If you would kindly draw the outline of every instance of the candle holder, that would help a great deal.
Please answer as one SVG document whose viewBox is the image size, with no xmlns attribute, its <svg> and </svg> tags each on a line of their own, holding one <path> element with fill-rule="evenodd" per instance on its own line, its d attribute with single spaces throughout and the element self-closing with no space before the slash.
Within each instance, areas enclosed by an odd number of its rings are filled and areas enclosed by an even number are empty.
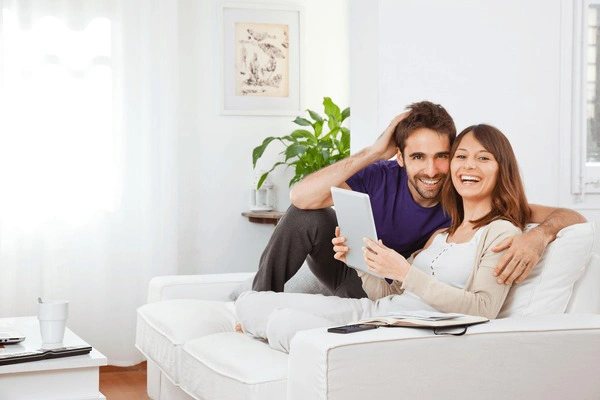
<svg viewBox="0 0 600 400">
<path fill-rule="evenodd" d="M 275 192 L 273 183 L 267 178 L 263 183 L 260 189 L 256 189 L 257 183 L 256 180 L 250 192 L 250 210 L 254 212 L 260 212 L 271 211 L 274 209 L 275 199 Z M 262 174 L 257 175 L 261 176 Z"/>
</svg>

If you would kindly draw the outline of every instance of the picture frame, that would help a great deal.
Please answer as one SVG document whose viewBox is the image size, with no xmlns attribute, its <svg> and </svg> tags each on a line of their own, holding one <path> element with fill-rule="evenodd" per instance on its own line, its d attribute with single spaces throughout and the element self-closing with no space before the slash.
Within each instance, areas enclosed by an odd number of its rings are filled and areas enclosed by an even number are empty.
<svg viewBox="0 0 600 400">
<path fill-rule="evenodd" d="M 300 115 L 303 111 L 303 70 L 302 66 L 303 46 L 302 30 L 303 26 L 303 7 L 292 4 L 280 4 L 223 3 L 220 11 L 221 55 L 221 115 Z"/>
</svg>

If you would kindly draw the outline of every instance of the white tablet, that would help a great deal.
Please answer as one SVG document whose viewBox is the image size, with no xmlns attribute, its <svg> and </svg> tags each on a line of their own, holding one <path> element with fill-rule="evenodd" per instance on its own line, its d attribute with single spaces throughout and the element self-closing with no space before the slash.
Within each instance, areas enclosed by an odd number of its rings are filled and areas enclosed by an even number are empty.
<svg viewBox="0 0 600 400">
<path fill-rule="evenodd" d="M 331 191 L 341 235 L 346 237 L 346 245 L 350 249 L 346 254 L 346 264 L 355 269 L 366 272 L 379 277 L 382 277 L 369 271 L 364 259 L 362 247 L 366 247 L 363 238 L 368 238 L 374 241 L 378 241 L 370 200 L 367 194 L 339 188 L 335 187 L 331 187 Z"/>
</svg>

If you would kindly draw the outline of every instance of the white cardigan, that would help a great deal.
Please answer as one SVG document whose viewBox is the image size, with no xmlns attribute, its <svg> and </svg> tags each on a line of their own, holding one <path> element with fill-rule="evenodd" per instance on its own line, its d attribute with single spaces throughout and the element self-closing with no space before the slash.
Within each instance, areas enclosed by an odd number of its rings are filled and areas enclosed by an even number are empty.
<svg viewBox="0 0 600 400">
<path fill-rule="evenodd" d="M 363 272 L 358 271 L 363 283 L 363 288 L 371 300 L 376 300 L 390 295 L 401 294 L 404 290 L 408 290 L 436 309 L 443 312 L 455 312 L 472 315 L 478 315 L 493 319 L 497 316 L 508 294 L 511 285 L 496 283 L 497 277 L 493 276 L 493 269 L 504 252 L 495 253 L 491 249 L 503 240 L 509 237 L 521 234 L 521 230 L 506 220 L 496 220 L 485 227 L 478 245 L 473 268 L 464 289 L 459 289 L 441 281 L 412 266 L 403 282 L 395 281 L 389 285 L 385 280 Z M 407 261 L 412 262 L 417 252 Z"/>
</svg>

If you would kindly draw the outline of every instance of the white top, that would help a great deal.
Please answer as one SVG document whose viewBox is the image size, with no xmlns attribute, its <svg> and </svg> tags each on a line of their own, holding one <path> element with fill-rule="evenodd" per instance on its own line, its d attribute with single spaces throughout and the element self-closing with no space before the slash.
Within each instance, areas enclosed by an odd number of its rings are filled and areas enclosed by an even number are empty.
<svg viewBox="0 0 600 400">
<path fill-rule="evenodd" d="M 414 259 L 412 265 L 429 275 L 434 275 L 438 280 L 460 289 L 465 287 L 469 276 L 472 272 L 475 259 L 477 246 L 483 230 L 479 228 L 470 241 L 462 243 L 447 243 L 448 233 L 443 233 L 436 235 L 430 246 L 419 253 Z"/>
<path fill-rule="evenodd" d="M 412 266 L 430 275 L 434 275 L 438 280 L 460 289 L 465 288 L 468 279 L 473 269 L 478 244 L 484 230 L 480 228 L 469 242 L 459 243 L 447 243 L 448 233 L 441 233 L 436 236 L 428 248 L 421 251 L 413 260 Z M 436 309 L 425 302 L 421 298 L 409 291 L 405 291 L 401 296 L 393 296 L 393 301 L 388 297 L 378 300 L 378 306 L 383 309 L 423 310 L 436 311 Z"/>
</svg>

